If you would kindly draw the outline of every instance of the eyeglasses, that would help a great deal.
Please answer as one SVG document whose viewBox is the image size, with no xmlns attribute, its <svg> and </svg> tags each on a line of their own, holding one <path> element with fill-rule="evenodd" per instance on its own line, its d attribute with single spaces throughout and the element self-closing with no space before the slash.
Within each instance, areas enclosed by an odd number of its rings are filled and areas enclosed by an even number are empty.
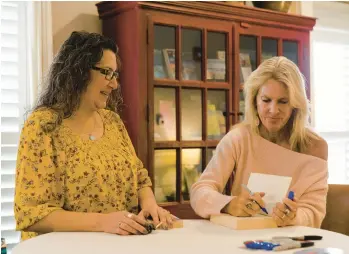
<svg viewBox="0 0 349 254">
<path fill-rule="evenodd" d="M 109 69 L 106 69 L 95 66 L 92 66 L 92 69 L 99 71 L 100 73 L 105 75 L 105 79 L 109 81 L 110 81 L 115 77 L 116 80 L 119 81 L 119 72 L 115 71 L 115 72 Z"/>
</svg>

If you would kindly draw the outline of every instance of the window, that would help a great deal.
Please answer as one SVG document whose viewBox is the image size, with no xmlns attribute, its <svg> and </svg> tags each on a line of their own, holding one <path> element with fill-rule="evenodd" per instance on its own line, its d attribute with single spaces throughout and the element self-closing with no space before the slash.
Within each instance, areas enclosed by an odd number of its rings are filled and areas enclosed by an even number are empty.
<svg viewBox="0 0 349 254">
<path fill-rule="evenodd" d="M 27 2 L 5 2 L 1 1 L 0 10 L 0 73 L 0 106 L 1 146 L 1 218 L 1 237 L 6 238 L 8 253 L 10 253 L 14 245 L 20 241 L 20 232 L 15 232 L 15 222 L 13 209 L 14 203 L 15 171 L 19 137 L 24 121 L 25 114 L 28 109 L 29 99 L 27 60 L 28 35 L 26 27 L 27 7 Z"/>
<path fill-rule="evenodd" d="M 314 116 L 315 128 L 328 143 L 329 147 L 329 183 L 345 184 L 349 184 L 349 70 L 349 5 L 338 2 L 313 2 L 313 14 L 318 19 L 312 35 L 313 68 Z"/>
</svg>

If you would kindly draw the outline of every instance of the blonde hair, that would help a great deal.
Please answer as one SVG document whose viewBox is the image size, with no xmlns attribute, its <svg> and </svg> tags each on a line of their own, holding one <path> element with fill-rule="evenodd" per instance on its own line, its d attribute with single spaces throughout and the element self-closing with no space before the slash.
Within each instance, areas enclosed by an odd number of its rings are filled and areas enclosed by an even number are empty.
<svg viewBox="0 0 349 254">
<path fill-rule="evenodd" d="M 310 125 L 309 121 L 310 105 L 306 95 L 305 84 L 305 80 L 297 65 L 285 57 L 281 56 L 277 57 L 273 57 L 263 62 L 250 76 L 244 86 L 245 102 L 245 119 L 242 124 L 248 124 L 253 132 L 258 135 L 260 135 L 258 126 L 259 120 L 256 103 L 256 97 L 261 86 L 265 84 L 268 80 L 273 79 L 285 85 L 289 94 L 289 102 L 293 110 L 293 111 L 285 127 L 290 135 L 289 142 L 291 150 L 302 152 L 306 151 L 310 144 L 312 139 L 319 139 L 319 136 L 309 129 Z"/>
</svg>

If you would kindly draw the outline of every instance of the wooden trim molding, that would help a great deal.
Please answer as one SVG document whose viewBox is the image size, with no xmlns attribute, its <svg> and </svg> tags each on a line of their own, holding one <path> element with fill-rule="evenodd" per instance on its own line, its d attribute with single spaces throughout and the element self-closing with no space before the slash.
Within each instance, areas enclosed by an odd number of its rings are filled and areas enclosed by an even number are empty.
<svg viewBox="0 0 349 254">
<path fill-rule="evenodd" d="M 261 25 L 275 27 L 309 31 L 313 29 L 316 21 L 316 18 L 302 16 L 274 11 L 258 8 L 240 5 L 232 5 L 228 3 L 220 2 L 189 2 L 181 1 L 161 2 L 146 1 L 142 2 L 101 2 L 96 4 L 101 19 L 107 19 L 116 14 L 138 8 L 149 10 L 153 10 L 164 11 L 173 13 L 191 15 L 217 19 L 231 21 L 237 21 L 250 24 Z"/>
</svg>

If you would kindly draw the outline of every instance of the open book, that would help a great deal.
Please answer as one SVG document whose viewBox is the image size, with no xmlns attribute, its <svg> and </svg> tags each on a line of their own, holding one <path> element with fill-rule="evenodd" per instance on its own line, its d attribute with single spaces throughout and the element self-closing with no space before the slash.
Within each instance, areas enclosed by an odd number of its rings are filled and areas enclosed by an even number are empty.
<svg viewBox="0 0 349 254">
<path fill-rule="evenodd" d="M 252 217 L 237 217 L 227 214 L 219 214 L 217 215 L 211 215 L 210 220 L 213 223 L 233 229 L 238 230 L 262 229 L 269 228 L 277 228 L 277 224 L 276 223 L 272 217 L 260 215 L 256 215 Z"/>
</svg>

